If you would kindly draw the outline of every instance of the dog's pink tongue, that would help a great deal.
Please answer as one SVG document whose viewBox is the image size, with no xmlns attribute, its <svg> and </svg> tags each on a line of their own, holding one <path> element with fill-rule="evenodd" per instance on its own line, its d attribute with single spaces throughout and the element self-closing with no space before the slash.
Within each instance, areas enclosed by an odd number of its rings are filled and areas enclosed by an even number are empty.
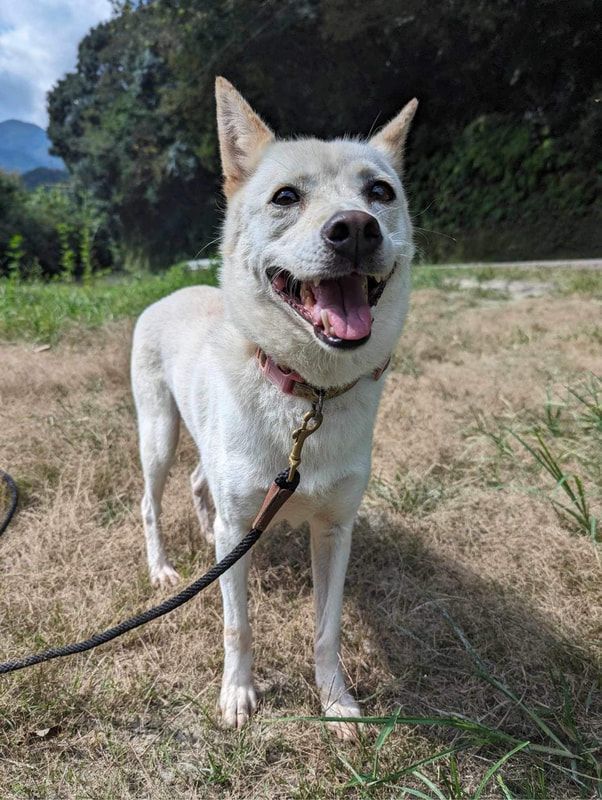
<svg viewBox="0 0 602 800">
<path fill-rule="evenodd" d="M 312 309 L 312 316 L 314 323 L 319 324 L 321 320 L 324 309 L 327 313 L 332 332 L 337 338 L 351 340 L 360 339 L 369 335 L 371 331 L 372 317 L 370 308 L 364 290 L 365 279 L 359 275 L 354 274 L 341 278 L 321 281 L 318 286 L 312 286 L 312 290 L 315 300 L 315 304 Z"/>
</svg>

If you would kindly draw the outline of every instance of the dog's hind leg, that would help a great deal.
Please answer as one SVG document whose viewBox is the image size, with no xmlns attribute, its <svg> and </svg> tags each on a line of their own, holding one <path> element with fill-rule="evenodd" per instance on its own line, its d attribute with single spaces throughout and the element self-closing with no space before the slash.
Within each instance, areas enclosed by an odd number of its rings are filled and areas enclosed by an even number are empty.
<svg viewBox="0 0 602 800">
<path fill-rule="evenodd" d="M 360 717 L 359 706 L 347 688 L 340 660 L 340 627 L 345 577 L 349 555 L 353 520 L 342 524 L 329 524 L 315 517 L 311 522 L 311 549 L 316 623 L 315 628 L 315 675 L 325 717 Z M 327 725 L 334 734 L 343 739 L 357 738 L 357 726 L 343 722 L 332 722 Z"/>
<path fill-rule="evenodd" d="M 141 506 L 146 542 L 148 564 L 150 579 L 153 586 L 165 586 L 174 585 L 179 581 L 179 576 L 166 557 L 160 523 L 161 501 L 169 470 L 173 460 L 179 436 L 179 413 L 168 387 L 162 382 L 157 381 L 153 386 L 144 385 L 143 391 L 135 391 L 140 443 L 140 454 L 144 478 L 145 488 Z"/>
<path fill-rule="evenodd" d="M 213 527 L 215 516 L 215 507 L 213 501 L 201 462 L 200 461 L 191 476 L 191 482 L 193 501 L 200 525 L 202 535 L 209 544 L 213 544 L 215 540 L 213 531 Z"/>
</svg>

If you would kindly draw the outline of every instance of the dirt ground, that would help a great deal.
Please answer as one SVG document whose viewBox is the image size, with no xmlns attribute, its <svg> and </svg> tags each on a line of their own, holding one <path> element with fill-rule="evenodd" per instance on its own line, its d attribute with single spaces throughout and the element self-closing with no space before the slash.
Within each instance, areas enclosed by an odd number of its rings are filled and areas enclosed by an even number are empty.
<svg viewBox="0 0 602 800">
<path fill-rule="evenodd" d="M 595 545 L 559 517 L 520 457 L 505 462 L 476 421 L 512 420 L 541 413 L 547 393 L 601 371 L 602 303 L 592 298 L 551 296 L 508 298 L 468 292 L 425 290 L 415 293 L 410 319 L 390 370 L 376 431 L 372 483 L 357 522 L 347 583 L 343 629 L 343 661 L 354 689 L 369 714 L 458 714 L 536 741 L 538 732 L 509 699 L 482 680 L 449 618 L 460 628 L 493 674 L 547 718 L 562 716 L 563 697 L 570 694 L 579 731 L 593 739 L 600 714 L 595 695 L 600 639 L 600 564 Z M 312 678 L 312 597 L 307 534 L 280 530 L 264 537 L 254 552 L 249 603 L 255 632 L 256 673 L 263 700 L 256 720 L 241 734 L 220 730 L 214 718 L 221 668 L 221 602 L 216 586 L 170 616 L 89 654 L 44 665 L 0 680 L 0 796 L 54 798 L 294 798 L 332 797 L 373 754 L 372 744 L 345 745 L 332 741 L 319 724 L 276 720 L 320 712 Z M 78 332 L 53 348 L 39 352 L 30 344 L 0 344 L 0 466 L 9 469 L 23 489 L 22 508 L 0 545 L 0 661 L 98 631 L 159 599 L 147 580 L 138 505 L 141 489 L 133 408 L 128 385 L 128 352 L 131 323 L 118 323 L 97 332 Z M 195 464 L 192 444 L 185 437 L 165 495 L 164 526 L 177 569 L 190 580 L 212 563 L 212 554 L 198 532 L 187 479 Z M 401 725 L 382 752 L 384 772 L 442 749 L 452 740 L 446 731 Z M 474 747 L 457 756 L 464 788 L 472 792 L 488 762 Z M 561 771 L 547 770 L 541 791 L 555 798 L 578 796 Z M 506 771 L 507 780 L 537 786 L 537 767 L 521 762 Z M 400 797 L 390 788 L 379 797 Z M 492 784 L 490 797 L 503 797 Z"/>
</svg>

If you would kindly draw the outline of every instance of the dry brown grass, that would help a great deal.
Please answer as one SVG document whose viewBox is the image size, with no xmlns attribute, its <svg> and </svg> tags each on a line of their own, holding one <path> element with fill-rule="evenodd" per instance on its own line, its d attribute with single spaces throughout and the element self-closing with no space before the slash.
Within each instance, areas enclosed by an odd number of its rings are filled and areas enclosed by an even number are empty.
<svg viewBox="0 0 602 800">
<path fill-rule="evenodd" d="M 580 732 L 591 738 L 600 716 L 591 690 L 596 678 L 601 608 L 599 562 L 592 542 L 573 533 L 542 493 L 531 492 L 524 459 L 502 464 L 490 441 L 475 429 L 474 408 L 490 419 L 541 410 L 547 386 L 560 387 L 600 368 L 599 301 L 582 297 L 529 299 L 506 303 L 452 292 L 426 290 L 415 293 L 412 316 L 390 373 L 376 433 L 373 482 L 357 524 L 346 593 L 343 658 L 349 677 L 369 713 L 459 714 L 536 741 L 533 727 L 508 700 L 476 675 L 474 665 L 441 611 L 446 609 L 493 671 L 536 710 L 561 712 L 563 681 L 570 690 Z M 241 734 L 219 730 L 214 717 L 222 657 L 220 592 L 211 589 L 174 614 L 90 654 L 45 665 L 0 679 L 0 794 L 2 798 L 332 798 L 353 776 L 346 762 L 361 772 L 372 759 L 373 742 L 348 747 L 330 740 L 318 724 L 269 721 L 292 714 L 317 714 L 318 705 L 312 679 L 312 611 L 308 545 L 305 533 L 278 531 L 257 546 L 251 578 L 251 612 L 255 629 L 257 675 L 264 702 L 255 721 Z M 0 466 L 9 468 L 23 489 L 22 509 L 0 546 L 0 660 L 85 636 L 157 601 L 146 577 L 138 503 L 141 487 L 134 420 L 127 375 L 130 323 L 119 323 L 95 333 L 81 333 L 43 353 L 26 344 L 1 344 Z M 184 577 L 196 576 L 212 562 L 212 555 L 199 536 L 187 481 L 195 462 L 191 442 L 185 440 L 171 475 L 164 511 L 170 551 Z M 443 748 L 452 738 L 447 732 L 402 725 L 381 753 L 383 774 Z M 506 781 L 524 787 L 522 796 L 567 798 L 580 795 L 561 772 L 520 759 L 507 765 Z M 457 756 L 460 773 L 468 797 L 496 755 L 473 747 Z M 492 782 L 487 797 L 503 796 Z M 448 772 L 430 772 L 443 784 Z M 385 787 L 376 796 L 400 796 Z"/>
</svg>

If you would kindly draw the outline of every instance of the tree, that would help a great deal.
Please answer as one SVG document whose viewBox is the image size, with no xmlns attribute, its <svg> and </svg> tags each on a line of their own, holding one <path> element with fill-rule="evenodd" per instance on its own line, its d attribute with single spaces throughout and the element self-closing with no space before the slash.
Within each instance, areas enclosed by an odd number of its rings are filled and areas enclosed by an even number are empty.
<svg viewBox="0 0 602 800">
<path fill-rule="evenodd" d="M 437 0 L 429 5 L 415 0 L 280 0 L 157 0 L 140 4 L 118 3 L 114 18 L 92 30 L 80 45 L 77 69 L 62 80 L 49 96 L 50 134 L 56 152 L 107 213 L 113 235 L 120 239 L 130 260 L 163 266 L 181 256 L 193 257 L 216 234 L 220 215 L 215 200 L 220 184 L 213 102 L 214 75 L 222 73 L 237 85 L 279 134 L 303 133 L 321 136 L 368 132 L 394 114 L 414 94 L 421 100 L 409 163 L 410 194 L 430 209 L 424 218 L 435 227 L 442 220 L 457 234 L 449 213 L 450 196 L 439 195 L 439 186 L 457 191 L 449 172 L 459 155 L 465 166 L 461 179 L 470 185 L 471 167 L 463 146 L 484 150 L 477 161 L 482 164 L 493 141 L 490 128 L 499 124 L 527 139 L 527 151 L 540 150 L 544 140 L 555 159 L 546 166 L 573 175 L 571 186 L 595 170 L 602 111 L 596 97 L 596 43 L 601 27 L 593 0 L 559 3 L 552 0 Z M 523 190 L 506 193 L 505 213 L 510 223 L 525 221 Z M 495 195 L 497 180 L 481 171 L 477 190 Z M 579 201 L 580 213 L 590 205 L 589 189 Z M 501 222 L 492 215 L 478 225 L 498 226 Z M 528 214 L 543 213 L 536 202 L 530 203 Z M 535 179 L 530 193 L 541 192 L 543 183 Z M 475 119 L 491 120 L 479 128 Z M 482 208 L 475 194 L 469 202 Z M 576 154 L 563 163 L 562 153 Z"/>
</svg>

